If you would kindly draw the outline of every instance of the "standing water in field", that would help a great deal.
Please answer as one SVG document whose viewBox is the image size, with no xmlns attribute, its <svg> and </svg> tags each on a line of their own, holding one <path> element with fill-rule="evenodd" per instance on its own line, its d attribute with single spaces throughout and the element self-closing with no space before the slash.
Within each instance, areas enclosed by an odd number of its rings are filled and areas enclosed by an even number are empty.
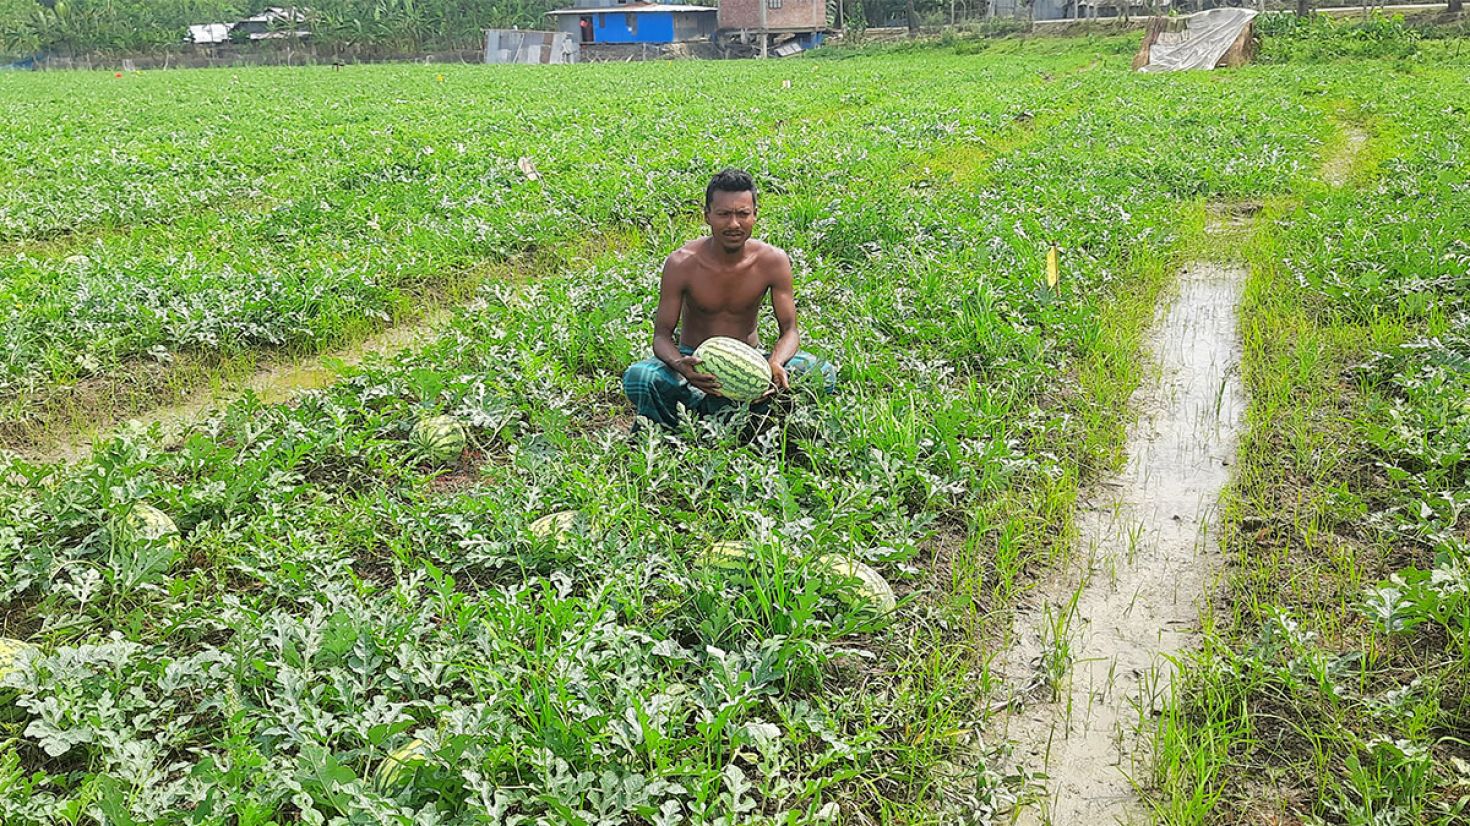
<svg viewBox="0 0 1470 826">
<path fill-rule="evenodd" d="M 1148 780 L 1146 757 L 1137 747 L 1140 713 L 1149 714 L 1166 694 L 1174 669 L 1170 660 L 1188 645 L 1197 627 L 1201 598 L 1220 561 L 1215 526 L 1217 502 L 1228 477 L 1244 407 L 1235 314 L 1246 272 L 1240 268 L 1201 263 L 1189 266 L 1178 279 L 1179 294 L 1155 328 L 1150 344 L 1159 373 L 1156 381 L 1144 381 L 1133 397 L 1141 417 L 1129 432 L 1127 469 L 1101 484 L 1077 517 L 1078 543 L 1072 566 L 1038 587 L 1034 606 L 1016 618 L 1016 646 L 996 663 L 1012 693 L 1013 710 L 1001 725 L 1015 746 L 1013 761 L 1031 772 L 1045 774 L 1045 794 L 1022 810 L 1019 822 L 1063 826 L 1145 822 L 1133 786 Z"/>
<path fill-rule="evenodd" d="M 418 321 L 385 329 L 346 349 L 314 356 L 267 365 L 235 386 L 218 393 L 202 387 L 182 401 L 153 409 L 133 419 L 143 425 L 159 424 L 166 441 L 178 437 L 211 410 L 243 396 L 249 390 L 266 403 L 285 402 L 307 391 L 324 388 L 340 377 L 340 368 L 355 367 L 371 356 L 389 357 L 420 346 L 438 336 L 454 315 L 450 309 L 441 307 L 431 311 Z M 74 435 L 43 451 L 33 451 L 32 458 L 41 461 L 77 462 L 88 454 L 95 440 L 107 437 L 110 427 Z"/>
</svg>

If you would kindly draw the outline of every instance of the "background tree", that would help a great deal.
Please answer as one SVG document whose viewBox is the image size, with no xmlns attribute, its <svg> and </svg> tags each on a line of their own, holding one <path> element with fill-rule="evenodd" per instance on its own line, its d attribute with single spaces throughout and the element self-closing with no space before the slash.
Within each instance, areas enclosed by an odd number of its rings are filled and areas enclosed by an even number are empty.
<svg viewBox="0 0 1470 826">
<path fill-rule="evenodd" d="M 333 53 L 415 54 L 425 51 L 478 48 L 486 28 L 546 28 L 545 12 L 568 4 L 569 0 L 0 0 L 0 54 L 12 59 L 41 52 L 69 56 L 102 55 L 112 56 L 158 52 L 184 44 L 189 25 L 234 22 L 272 6 L 310 9 L 303 22 L 282 21 L 279 28 L 308 30 L 317 48 Z M 964 17 L 962 10 L 980 11 L 979 0 L 843 0 L 831 3 L 848 32 L 860 32 L 869 23 L 880 26 L 903 25 L 916 34 L 924 24 L 939 24 Z"/>
<path fill-rule="evenodd" d="M 37 51 L 38 44 L 31 31 L 31 18 L 40 8 L 34 0 L 0 0 L 0 61 L 6 61 L 29 56 Z"/>
</svg>

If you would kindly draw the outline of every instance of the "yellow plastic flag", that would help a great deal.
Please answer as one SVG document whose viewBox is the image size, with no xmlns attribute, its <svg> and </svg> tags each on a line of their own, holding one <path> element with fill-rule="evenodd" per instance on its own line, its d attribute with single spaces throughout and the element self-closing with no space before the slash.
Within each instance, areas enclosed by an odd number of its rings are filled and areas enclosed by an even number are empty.
<svg viewBox="0 0 1470 826">
<path fill-rule="evenodd" d="M 1055 245 L 1052 245 L 1047 252 L 1046 263 L 1046 279 L 1048 288 L 1055 291 L 1059 282 L 1058 249 Z"/>
</svg>

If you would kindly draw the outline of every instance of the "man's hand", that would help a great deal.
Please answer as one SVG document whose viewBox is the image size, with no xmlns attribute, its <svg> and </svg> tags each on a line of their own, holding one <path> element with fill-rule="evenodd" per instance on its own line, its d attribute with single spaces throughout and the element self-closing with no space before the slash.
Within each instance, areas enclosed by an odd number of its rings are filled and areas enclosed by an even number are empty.
<svg viewBox="0 0 1470 826">
<path fill-rule="evenodd" d="M 707 394 L 721 395 L 719 381 L 714 375 L 700 372 L 695 368 L 703 361 L 692 355 L 688 355 L 676 360 L 672 365 L 675 370 L 683 376 L 691 385 Z"/>
<path fill-rule="evenodd" d="M 789 377 L 783 365 L 775 360 L 769 362 L 772 378 L 772 385 L 754 401 L 758 404 L 771 398 L 779 392 L 789 391 Z"/>
</svg>

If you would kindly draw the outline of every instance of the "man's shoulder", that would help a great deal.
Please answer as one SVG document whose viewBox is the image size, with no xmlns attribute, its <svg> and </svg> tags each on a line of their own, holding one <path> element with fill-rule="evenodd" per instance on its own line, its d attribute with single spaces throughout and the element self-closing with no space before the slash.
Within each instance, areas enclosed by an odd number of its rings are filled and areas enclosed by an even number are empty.
<svg viewBox="0 0 1470 826">
<path fill-rule="evenodd" d="M 790 257 L 785 250 L 777 246 L 761 241 L 751 240 L 750 244 L 756 245 L 755 252 L 759 264 L 768 270 L 773 267 L 779 268 L 776 272 L 789 272 Z"/>
<path fill-rule="evenodd" d="M 783 249 L 767 242 L 756 239 L 752 239 L 747 242 L 757 256 L 763 259 L 773 259 L 788 260 L 788 253 Z"/>
<path fill-rule="evenodd" d="M 695 239 L 672 251 L 666 258 L 664 265 L 664 273 L 677 275 L 688 271 L 695 262 L 698 255 L 697 245 L 701 239 Z"/>
<path fill-rule="evenodd" d="M 690 263 L 699 257 L 703 246 L 707 240 L 707 236 L 701 236 L 690 240 L 672 251 L 665 260 L 669 263 Z"/>
</svg>

